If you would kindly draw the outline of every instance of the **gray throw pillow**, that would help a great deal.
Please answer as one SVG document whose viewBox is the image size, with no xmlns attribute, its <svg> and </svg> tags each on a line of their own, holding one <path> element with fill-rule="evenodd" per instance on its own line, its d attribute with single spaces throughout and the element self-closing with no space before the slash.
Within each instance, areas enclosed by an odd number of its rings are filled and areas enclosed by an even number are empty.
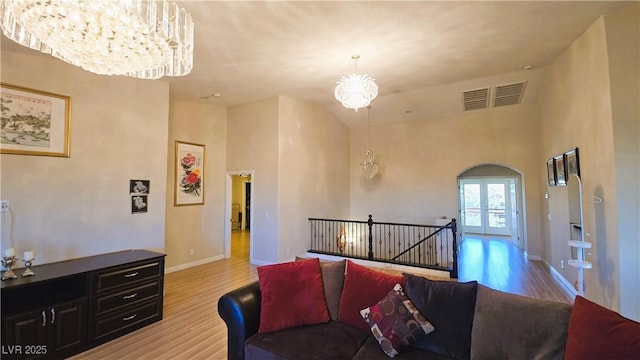
<svg viewBox="0 0 640 360">
<path fill-rule="evenodd" d="M 434 331 L 413 344 L 414 347 L 433 352 L 455 359 L 464 360 L 469 359 L 470 355 L 471 334 L 475 309 L 477 286 L 477 281 L 462 283 L 454 281 L 435 281 L 409 274 L 403 274 L 407 279 L 405 290 L 406 295 L 425 318 L 435 327 Z"/>
<path fill-rule="evenodd" d="M 471 346 L 471 359 L 518 359 L 543 360 L 563 359 L 568 330 L 568 324 L 572 306 L 568 304 L 511 294 L 491 289 L 485 286 L 479 285 L 477 294 L 475 315 L 473 323 Z"/>
<path fill-rule="evenodd" d="M 331 320 L 337 320 L 338 318 L 339 305 L 342 293 L 345 272 L 346 260 L 337 261 L 321 261 L 321 270 L 325 296 L 327 305 Z M 304 260 L 306 258 L 298 257 L 296 255 L 296 261 Z"/>
</svg>

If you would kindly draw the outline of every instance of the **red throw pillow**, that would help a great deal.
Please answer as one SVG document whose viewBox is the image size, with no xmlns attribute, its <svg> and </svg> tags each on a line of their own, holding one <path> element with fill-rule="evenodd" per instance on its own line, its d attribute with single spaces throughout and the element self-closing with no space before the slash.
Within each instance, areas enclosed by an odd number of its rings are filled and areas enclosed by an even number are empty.
<svg viewBox="0 0 640 360">
<path fill-rule="evenodd" d="M 325 298 L 319 260 L 316 258 L 307 260 L 263 266 L 257 268 L 261 293 L 261 304 L 259 333 L 275 331 L 297 326 L 329 322 L 329 315 Z"/>
<path fill-rule="evenodd" d="M 565 350 L 565 360 L 597 360 L 601 359 L 614 360 L 620 360 L 637 359 L 640 354 L 640 323 L 628 319 L 613 311 L 588 300 L 578 295 L 575 299 L 569 320 L 568 335 Z"/>
<path fill-rule="evenodd" d="M 371 327 L 364 321 L 360 313 L 361 310 L 376 304 L 381 299 L 387 295 L 399 282 L 403 287 L 406 283 L 406 279 L 401 275 L 395 276 L 376 271 L 347 260 L 347 267 L 343 289 L 338 314 L 338 320 L 345 323 L 363 330 L 369 332 Z"/>
</svg>

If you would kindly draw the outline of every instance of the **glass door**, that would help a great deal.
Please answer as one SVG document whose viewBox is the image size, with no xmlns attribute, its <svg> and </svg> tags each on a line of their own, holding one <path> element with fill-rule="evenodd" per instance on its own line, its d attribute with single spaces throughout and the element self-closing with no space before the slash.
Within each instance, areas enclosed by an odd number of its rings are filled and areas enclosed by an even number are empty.
<svg viewBox="0 0 640 360">
<path fill-rule="evenodd" d="M 460 195 L 461 209 L 463 232 L 470 233 L 494 235 L 511 235 L 511 202 L 512 198 L 508 179 L 465 179 L 460 181 Z"/>
</svg>

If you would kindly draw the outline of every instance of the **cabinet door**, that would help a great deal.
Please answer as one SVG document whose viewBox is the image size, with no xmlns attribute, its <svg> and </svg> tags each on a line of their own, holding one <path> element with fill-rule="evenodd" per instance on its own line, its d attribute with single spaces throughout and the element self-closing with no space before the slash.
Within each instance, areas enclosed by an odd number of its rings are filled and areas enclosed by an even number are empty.
<svg viewBox="0 0 640 360">
<path fill-rule="evenodd" d="M 69 303 L 49 308 L 50 313 L 49 315 L 51 319 L 50 324 L 52 333 L 50 350 L 58 355 L 71 354 L 81 350 L 87 343 L 86 306 L 86 300 Z"/>
<path fill-rule="evenodd" d="M 44 310 L 32 311 L 9 317 L 5 320 L 5 327 L 3 337 L 3 358 L 14 359 L 34 359 L 43 353 L 37 354 L 30 350 L 37 348 L 46 352 L 49 341 L 49 320 L 47 311 L 43 309 Z"/>
</svg>

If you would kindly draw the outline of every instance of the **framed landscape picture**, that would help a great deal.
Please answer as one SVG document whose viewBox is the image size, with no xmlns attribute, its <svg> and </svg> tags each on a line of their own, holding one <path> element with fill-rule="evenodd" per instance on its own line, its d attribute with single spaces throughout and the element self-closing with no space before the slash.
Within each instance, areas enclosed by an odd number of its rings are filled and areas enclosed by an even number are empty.
<svg viewBox="0 0 640 360">
<path fill-rule="evenodd" d="M 0 106 L 1 112 L 0 135 L 0 153 L 12 154 L 69 157 L 70 117 L 70 97 L 3 83 L 0 86 Z"/>
<path fill-rule="evenodd" d="M 551 186 L 556 186 L 556 179 L 554 163 L 554 160 L 555 159 L 551 158 L 547 160 L 547 165 L 548 185 Z"/>
<path fill-rule="evenodd" d="M 556 185 L 559 186 L 566 186 L 566 175 L 564 159 L 564 153 L 563 155 L 557 156 L 553 158 L 556 177 Z"/>
<path fill-rule="evenodd" d="M 188 142 L 176 141 L 175 148 L 175 187 L 174 206 L 196 205 L 200 205 L 204 204 L 204 167 L 205 145 L 190 143 Z"/>
<path fill-rule="evenodd" d="M 567 170 L 567 176 L 573 174 L 578 175 L 576 176 L 580 177 L 580 170 L 579 161 L 578 148 L 575 148 L 565 153 L 565 159 L 566 161 L 565 166 Z"/>
</svg>

